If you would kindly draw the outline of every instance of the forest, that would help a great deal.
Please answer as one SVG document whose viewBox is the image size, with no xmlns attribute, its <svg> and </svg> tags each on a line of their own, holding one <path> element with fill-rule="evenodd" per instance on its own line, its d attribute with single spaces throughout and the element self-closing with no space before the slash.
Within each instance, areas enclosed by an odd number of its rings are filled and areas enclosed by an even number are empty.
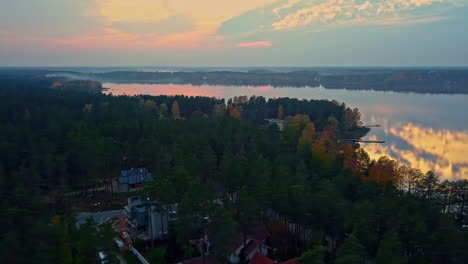
<svg viewBox="0 0 468 264">
<path fill-rule="evenodd" d="M 336 101 L 300 100 L 287 98 L 273 99 L 239 96 L 227 101 L 208 97 L 164 96 L 116 96 L 84 92 L 62 86 L 58 89 L 49 83 L 39 90 L 32 82 L 19 87 L 9 82 L 0 83 L 0 250 L 0 263 L 96 263 L 97 250 L 114 251 L 113 231 L 108 225 L 98 226 L 91 221 L 79 230 L 75 229 L 73 207 L 66 198 L 66 193 L 75 191 L 86 192 L 89 188 L 104 186 L 123 169 L 145 167 L 155 175 L 154 180 L 145 185 L 143 193 L 162 204 L 178 204 L 180 209 L 178 220 L 171 227 L 171 237 L 157 263 L 174 263 L 198 255 L 186 242 L 202 235 L 205 218 L 209 216 L 217 245 L 213 254 L 221 264 L 226 262 L 228 242 L 248 232 L 253 223 L 261 221 L 267 223 L 272 234 L 270 245 L 277 249 L 272 257 L 277 260 L 296 258 L 303 264 L 324 263 L 468 263 L 468 233 L 462 227 L 467 224 L 468 181 L 440 181 L 434 173 L 415 170 L 386 157 L 374 160 L 358 145 L 340 143 L 339 138 L 362 137 L 368 132 L 362 127 L 359 111 Z M 267 117 L 284 120 L 284 130 L 264 124 Z M 295 232 L 288 232 L 285 226 L 293 222 Z"/>
<path fill-rule="evenodd" d="M 369 90 L 425 93 L 464 94 L 468 93 L 468 71 L 464 69 L 407 69 L 403 68 L 385 69 L 355 69 L 351 68 L 337 69 L 315 69 L 285 72 L 258 71 L 238 72 L 227 71 L 189 72 L 147 72 L 123 71 L 96 73 L 66 73 L 62 75 L 73 78 L 95 80 L 105 82 L 130 83 L 150 83 L 165 84 L 170 83 L 200 85 L 236 85 L 261 86 L 270 85 L 274 87 L 315 87 L 322 86 L 328 89 Z"/>
</svg>

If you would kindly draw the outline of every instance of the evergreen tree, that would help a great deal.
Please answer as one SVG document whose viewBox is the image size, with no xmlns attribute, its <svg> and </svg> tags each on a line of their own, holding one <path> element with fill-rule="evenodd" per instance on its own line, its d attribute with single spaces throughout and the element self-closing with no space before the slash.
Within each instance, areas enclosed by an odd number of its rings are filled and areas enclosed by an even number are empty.
<svg viewBox="0 0 468 264">
<path fill-rule="evenodd" d="M 322 246 L 316 246 L 311 249 L 303 253 L 297 260 L 302 264 L 325 264 L 325 258 L 327 254 L 327 248 L 326 248 Z"/>
<path fill-rule="evenodd" d="M 351 234 L 345 240 L 342 246 L 338 249 L 337 256 L 335 263 L 338 264 L 362 264 L 364 261 L 367 254 L 365 249 L 363 245 L 358 240 L 355 235 Z"/>
<path fill-rule="evenodd" d="M 393 231 L 388 231 L 384 236 L 380 243 L 377 255 L 375 261 L 376 264 L 402 264 L 407 263 L 402 249 L 400 240 L 397 233 Z"/>
</svg>

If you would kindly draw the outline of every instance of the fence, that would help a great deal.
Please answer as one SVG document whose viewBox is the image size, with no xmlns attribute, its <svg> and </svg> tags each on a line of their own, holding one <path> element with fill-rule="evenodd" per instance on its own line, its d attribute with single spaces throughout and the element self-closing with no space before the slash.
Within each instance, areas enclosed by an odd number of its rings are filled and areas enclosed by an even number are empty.
<svg viewBox="0 0 468 264">
<path fill-rule="evenodd" d="M 138 251 L 138 250 L 131 246 L 130 247 L 130 251 L 136 255 L 139 260 L 142 264 L 150 264 Z"/>
</svg>

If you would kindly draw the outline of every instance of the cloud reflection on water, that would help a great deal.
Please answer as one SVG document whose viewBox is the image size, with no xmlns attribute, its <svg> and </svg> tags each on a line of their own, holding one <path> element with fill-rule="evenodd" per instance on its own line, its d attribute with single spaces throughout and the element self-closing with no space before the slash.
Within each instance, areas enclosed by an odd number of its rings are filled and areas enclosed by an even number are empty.
<svg viewBox="0 0 468 264">
<path fill-rule="evenodd" d="M 387 144 L 378 145 L 376 144 L 364 144 L 363 146 L 372 158 L 377 158 L 383 155 L 387 155 L 393 158 L 425 172 L 431 170 L 437 173 L 443 179 L 468 179 L 468 132 L 458 131 L 452 131 L 443 129 L 439 130 L 421 126 L 411 123 L 405 123 L 386 120 L 380 120 L 386 126 L 380 131 L 373 130 L 369 135 L 369 139 L 387 139 Z"/>
<path fill-rule="evenodd" d="M 379 145 L 373 144 L 362 145 L 374 159 L 383 155 L 387 155 L 401 162 L 424 171 L 432 170 L 440 175 L 441 179 L 468 179 L 468 119 L 465 113 L 468 112 L 468 95 L 421 94 L 367 91 L 332 90 L 321 88 L 293 88 L 289 87 L 277 88 L 269 86 L 254 87 L 250 86 L 226 86 L 220 85 L 214 86 L 204 85 L 200 86 L 168 84 L 117 84 L 105 83 L 103 87 L 109 87 L 114 95 L 134 95 L 138 94 L 167 95 L 206 96 L 228 99 L 239 95 L 255 95 L 267 98 L 282 97 L 289 97 L 303 99 L 334 99 L 345 103 L 350 106 L 359 108 L 364 124 L 380 124 L 382 128 L 372 129 L 366 138 L 370 139 L 387 140 L 386 144 Z"/>
</svg>

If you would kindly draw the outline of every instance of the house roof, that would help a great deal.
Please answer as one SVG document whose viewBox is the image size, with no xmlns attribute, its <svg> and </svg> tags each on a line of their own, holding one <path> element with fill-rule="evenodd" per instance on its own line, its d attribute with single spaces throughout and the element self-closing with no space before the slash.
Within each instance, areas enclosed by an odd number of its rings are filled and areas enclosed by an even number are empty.
<svg viewBox="0 0 468 264">
<path fill-rule="evenodd" d="M 247 240 L 252 240 L 265 241 L 270 235 L 270 233 L 267 227 L 264 223 L 258 222 L 253 226 L 252 231 L 246 237 Z M 233 251 L 239 248 L 239 247 L 243 247 L 244 241 L 244 236 L 240 235 L 237 240 L 227 246 L 229 251 Z M 212 230 L 211 229 L 208 225 L 205 229 L 205 233 L 210 241 L 211 241 L 213 234 Z M 242 234 L 243 232 L 241 226 L 237 224 L 234 229 L 238 232 L 236 233 Z M 216 247 L 216 244 L 212 246 Z M 248 246 L 249 244 L 245 245 Z"/>
<path fill-rule="evenodd" d="M 201 256 L 185 260 L 180 262 L 179 264 L 203 264 L 203 257 Z M 219 263 L 214 257 L 210 256 L 205 256 L 205 264 L 219 264 Z"/>
<path fill-rule="evenodd" d="M 123 170 L 121 171 L 119 179 L 118 178 L 119 183 L 123 183 L 134 184 L 142 183 L 147 180 L 152 179 L 152 174 L 145 168 L 137 168 L 139 169 Z"/>
<path fill-rule="evenodd" d="M 270 118 L 272 119 L 265 119 L 265 121 L 273 123 L 283 123 L 284 121 L 285 120 Z"/>
<path fill-rule="evenodd" d="M 245 255 L 248 255 L 257 248 L 259 247 L 260 243 L 260 242 L 256 240 L 252 240 L 243 248 L 242 252 L 243 251 Z"/>
<path fill-rule="evenodd" d="M 269 257 L 264 256 L 258 252 L 256 252 L 253 257 L 249 263 L 250 264 L 299 264 L 299 261 L 296 259 L 287 260 L 287 261 L 279 263 L 268 258 Z"/>
<path fill-rule="evenodd" d="M 267 257 L 265 256 L 264 256 L 258 252 L 256 252 L 253 257 L 249 263 L 250 264 L 274 264 L 275 262 Z"/>
</svg>

